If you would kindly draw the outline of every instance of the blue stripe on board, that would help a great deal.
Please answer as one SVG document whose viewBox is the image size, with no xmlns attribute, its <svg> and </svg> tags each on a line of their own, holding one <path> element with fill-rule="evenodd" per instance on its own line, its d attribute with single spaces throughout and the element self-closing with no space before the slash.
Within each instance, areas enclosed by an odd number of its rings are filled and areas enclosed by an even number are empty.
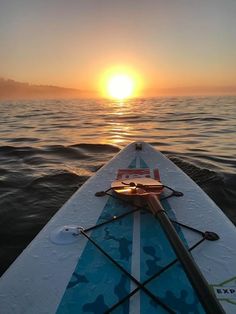
<svg viewBox="0 0 236 314">
<path fill-rule="evenodd" d="M 132 169 L 135 168 L 136 168 L 137 157 L 135 158 L 134 159 L 130 164 L 128 168 Z"/>
<path fill-rule="evenodd" d="M 147 288 L 160 298 L 163 302 L 169 306 L 177 313 L 205 313 L 205 312 L 200 303 L 197 296 L 182 267 L 178 262 L 175 265 L 147 284 Z M 176 259 L 176 256 L 159 222 L 148 212 L 143 212 L 141 218 L 141 270 L 141 283 L 155 274 L 172 261 Z M 141 313 L 166 313 L 166 311 L 150 299 L 145 293 L 141 292 Z M 175 215 L 166 199 L 162 203 L 168 214 L 172 219 L 176 219 Z M 176 229 L 179 235 L 186 245 L 187 242 L 182 232 L 180 227 L 177 226 Z M 140 168 L 147 168 L 147 164 L 141 158 L 140 163 Z"/>
<path fill-rule="evenodd" d="M 99 314 L 103 313 L 125 296 L 130 292 L 130 279 L 126 276 L 93 245 L 92 243 L 88 242 L 79 260 L 75 270 L 70 280 L 57 311 L 57 314 L 67 314 L 90 313 Z M 130 273 L 131 269 L 132 242 L 133 232 L 133 215 L 129 215 L 120 220 L 116 221 L 94 230 L 90 236 L 113 258 Z M 122 201 L 110 197 L 107 202 L 97 222 L 97 224 L 108 220 L 125 212 L 132 210 L 133 207 Z M 125 314 L 129 312 L 129 300 L 121 305 L 113 312 Z M 130 168 L 134 168 L 136 164 L 136 158 L 130 163 Z"/>
<path fill-rule="evenodd" d="M 150 168 L 148 166 L 142 158 L 140 158 L 140 168 Z"/>
</svg>

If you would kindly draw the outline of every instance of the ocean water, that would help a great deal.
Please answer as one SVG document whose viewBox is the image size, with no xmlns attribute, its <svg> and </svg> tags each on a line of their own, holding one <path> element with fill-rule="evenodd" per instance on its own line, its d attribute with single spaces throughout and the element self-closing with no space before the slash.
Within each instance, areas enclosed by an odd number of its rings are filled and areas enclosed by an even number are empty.
<svg viewBox="0 0 236 314">
<path fill-rule="evenodd" d="M 0 102 L 0 274 L 4 272 L 7 268 L 69 197 L 92 175 L 105 163 L 124 146 L 132 141 L 143 140 L 150 143 L 157 149 L 164 153 L 198 183 L 219 206 L 235 225 L 236 223 L 236 175 L 235 171 L 236 159 L 236 97 L 187 97 L 140 99 L 119 102 L 104 100 L 60 100 Z"/>
</svg>

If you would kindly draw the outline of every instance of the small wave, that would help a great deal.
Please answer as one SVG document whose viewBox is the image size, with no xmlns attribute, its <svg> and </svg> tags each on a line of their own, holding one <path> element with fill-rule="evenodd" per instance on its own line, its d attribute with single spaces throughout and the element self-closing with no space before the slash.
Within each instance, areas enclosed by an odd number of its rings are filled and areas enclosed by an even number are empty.
<svg viewBox="0 0 236 314">
<path fill-rule="evenodd" d="M 22 142 L 37 142 L 41 140 L 39 138 L 23 137 L 19 137 L 17 138 L 13 138 L 5 140 L 8 142 L 14 142 L 12 143 L 17 142 L 15 143 Z"/>
<path fill-rule="evenodd" d="M 105 144 L 76 144 L 68 146 L 58 145 L 45 146 L 42 148 L 37 148 L 26 146 L 21 147 L 11 146 L 4 146 L 0 147 L 0 153 L 2 157 L 19 158 L 23 159 L 25 162 L 34 163 L 39 161 L 42 156 L 48 155 L 48 156 L 52 155 L 60 157 L 60 156 L 69 159 L 84 159 L 89 157 L 88 154 L 102 153 L 104 154 L 111 153 L 116 153 L 120 150 L 117 146 Z M 37 157 L 38 159 L 33 158 L 31 157 Z M 40 160 L 43 161 L 43 159 Z"/>
<path fill-rule="evenodd" d="M 194 181 L 198 184 L 212 180 L 218 178 L 219 175 L 215 172 L 215 171 L 204 168 L 201 168 L 181 158 L 174 156 L 169 156 L 169 159 L 173 162 L 189 176 Z"/>
<path fill-rule="evenodd" d="M 163 141 L 165 140 L 161 141 L 154 141 L 150 142 L 150 144 L 158 149 L 158 147 L 165 146 L 170 146 L 170 143 L 167 141 Z M 164 153 L 166 152 L 161 151 Z"/>
<path fill-rule="evenodd" d="M 117 153 L 121 149 L 114 145 L 104 144 L 87 144 L 83 143 L 85 144 L 75 144 L 68 146 L 70 147 L 84 150 L 88 152 L 97 153 L 103 152 L 106 153 Z"/>
<path fill-rule="evenodd" d="M 230 165 L 233 167 L 235 167 L 236 165 L 236 161 L 233 155 L 232 157 L 226 156 L 202 156 L 202 158 L 207 160 L 215 162 L 219 164 L 219 163 L 223 164 Z"/>
<path fill-rule="evenodd" d="M 25 156 L 32 155 L 37 153 L 40 152 L 40 149 L 27 146 L 20 147 L 10 146 L 1 146 L 0 149 L 0 153 L 4 156 L 14 157 L 19 157 L 23 158 Z"/>
<path fill-rule="evenodd" d="M 52 146 L 47 146 L 42 150 L 42 154 L 49 154 L 59 156 L 65 157 L 63 158 L 78 159 L 85 158 L 86 156 L 86 155 L 82 150 L 76 149 L 70 146 L 56 145 L 50 145 Z"/>
<path fill-rule="evenodd" d="M 187 117 L 185 118 L 178 119 L 176 118 L 163 120 L 163 121 L 168 122 L 186 122 L 190 121 L 209 122 L 223 121 L 227 121 L 227 119 L 218 117 Z"/>
<path fill-rule="evenodd" d="M 235 174 L 226 173 L 210 170 L 206 168 L 197 166 L 191 162 L 185 160 L 184 157 L 180 158 L 172 155 L 173 156 L 169 156 L 170 160 L 176 164 L 180 168 L 200 186 L 215 202 L 224 212 L 236 226 L 236 210 L 235 212 L 236 204 L 236 178 Z"/>
<path fill-rule="evenodd" d="M 2 176 L 8 173 L 10 172 L 6 169 L 2 168 L 0 168 L 0 176 Z"/>
<path fill-rule="evenodd" d="M 74 173 L 67 171 L 56 171 L 56 173 L 53 173 L 36 178 L 28 184 L 25 188 L 34 188 L 40 186 L 49 186 L 47 187 L 56 186 L 65 186 L 77 184 L 75 185 L 79 186 L 83 183 L 88 179 L 88 177 L 82 176 L 80 176 Z"/>
</svg>

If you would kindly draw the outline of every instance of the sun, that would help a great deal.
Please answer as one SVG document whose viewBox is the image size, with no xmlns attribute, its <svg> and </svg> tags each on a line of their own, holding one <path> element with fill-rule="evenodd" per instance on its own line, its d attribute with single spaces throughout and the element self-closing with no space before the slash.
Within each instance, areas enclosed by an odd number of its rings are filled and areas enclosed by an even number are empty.
<svg viewBox="0 0 236 314">
<path fill-rule="evenodd" d="M 96 80 L 97 82 L 97 87 L 102 97 L 110 99 L 115 99 L 122 102 L 126 99 L 134 98 L 138 97 L 142 94 L 143 86 L 143 80 L 140 74 L 137 70 L 130 66 L 124 65 L 116 65 L 108 67 L 98 74 L 99 75 Z"/>
<path fill-rule="evenodd" d="M 110 97 L 121 100 L 132 96 L 134 91 L 134 81 L 130 76 L 123 74 L 116 74 L 118 75 L 114 75 L 108 80 L 107 85 L 107 90 Z"/>
</svg>

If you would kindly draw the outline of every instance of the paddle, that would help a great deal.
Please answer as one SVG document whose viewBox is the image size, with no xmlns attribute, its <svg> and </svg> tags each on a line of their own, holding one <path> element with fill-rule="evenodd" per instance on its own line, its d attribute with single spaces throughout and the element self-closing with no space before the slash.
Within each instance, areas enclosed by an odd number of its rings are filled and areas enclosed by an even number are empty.
<svg viewBox="0 0 236 314">
<path fill-rule="evenodd" d="M 224 312 L 220 304 L 213 294 L 206 281 L 188 250 L 183 243 L 171 222 L 160 202 L 159 197 L 163 190 L 163 185 L 159 181 L 149 178 L 132 178 L 134 179 L 117 180 L 112 182 L 111 189 L 118 194 L 135 199 L 143 199 L 148 205 L 150 211 L 159 221 L 177 256 L 182 265 L 202 304 L 207 313 L 213 314 L 224 313 Z"/>
</svg>

